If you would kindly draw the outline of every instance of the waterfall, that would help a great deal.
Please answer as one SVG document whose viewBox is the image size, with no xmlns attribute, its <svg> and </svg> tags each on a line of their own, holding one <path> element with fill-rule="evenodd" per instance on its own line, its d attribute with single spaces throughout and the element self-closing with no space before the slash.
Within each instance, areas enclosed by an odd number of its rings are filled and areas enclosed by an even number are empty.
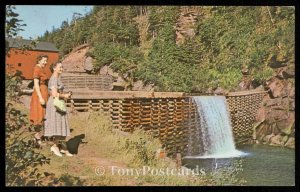
<svg viewBox="0 0 300 192">
<path fill-rule="evenodd" d="M 190 155 L 185 158 L 224 158 L 235 157 L 245 155 L 243 152 L 236 150 L 233 136 L 231 123 L 228 109 L 225 96 L 197 96 L 193 97 L 194 101 L 197 106 L 198 117 L 196 130 L 194 135 L 190 136 L 189 143 L 188 155 Z M 197 143 L 194 142 L 197 141 Z"/>
</svg>

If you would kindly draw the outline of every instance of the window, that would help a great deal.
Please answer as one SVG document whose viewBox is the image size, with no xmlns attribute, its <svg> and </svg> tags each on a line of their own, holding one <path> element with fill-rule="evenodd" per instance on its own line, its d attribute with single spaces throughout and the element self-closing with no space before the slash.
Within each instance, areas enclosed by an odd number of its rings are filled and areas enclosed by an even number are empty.
<svg viewBox="0 0 300 192">
<path fill-rule="evenodd" d="M 18 65 L 20 68 L 22 64 L 20 63 L 18 63 Z"/>
</svg>

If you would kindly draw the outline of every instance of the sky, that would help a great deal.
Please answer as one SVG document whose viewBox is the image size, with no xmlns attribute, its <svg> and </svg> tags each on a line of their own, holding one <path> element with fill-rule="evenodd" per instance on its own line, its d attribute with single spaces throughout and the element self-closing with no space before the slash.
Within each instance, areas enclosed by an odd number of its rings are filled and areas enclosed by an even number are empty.
<svg viewBox="0 0 300 192">
<path fill-rule="evenodd" d="M 21 28 L 25 30 L 20 32 L 19 32 L 18 36 L 22 36 L 24 40 L 25 39 L 30 39 L 30 38 L 34 39 L 38 37 L 43 35 L 47 29 L 50 33 L 53 27 L 58 28 L 61 26 L 62 22 L 68 20 L 69 24 L 72 18 L 74 12 L 84 15 L 90 12 L 93 6 L 75 6 L 65 5 L 67 6 L 59 5 L 50 5 L 52 6 L 46 5 L 16 5 L 16 9 L 14 11 L 19 14 L 18 19 L 24 20 L 20 23 L 28 25 Z"/>
</svg>

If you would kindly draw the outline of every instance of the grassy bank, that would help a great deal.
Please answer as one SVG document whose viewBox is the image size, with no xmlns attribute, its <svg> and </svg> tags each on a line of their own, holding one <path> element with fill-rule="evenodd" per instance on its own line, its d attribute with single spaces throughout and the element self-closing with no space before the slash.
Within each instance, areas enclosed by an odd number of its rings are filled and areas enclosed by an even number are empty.
<svg viewBox="0 0 300 192">
<path fill-rule="evenodd" d="M 84 113 L 70 114 L 69 117 L 72 137 L 82 134 L 86 135 L 85 139 L 87 143 L 81 144 L 77 155 L 73 157 L 58 157 L 51 154 L 49 150 L 49 146 L 43 148 L 43 153 L 51 158 L 50 164 L 39 167 L 41 172 L 52 172 L 56 175 L 69 175 L 80 178 L 84 185 L 176 185 L 193 185 L 197 186 L 210 185 L 222 185 L 230 183 L 239 185 L 243 183 L 235 177 L 234 173 L 238 169 L 232 169 L 222 170 L 209 174 L 194 175 L 185 173 L 190 170 L 183 167 L 179 170 L 171 172 L 171 170 L 176 170 L 176 165 L 175 160 L 168 158 L 158 158 L 156 152 L 161 146 L 159 140 L 141 130 L 136 130 L 131 134 L 112 130 L 110 121 L 106 116 L 101 113 L 96 112 L 90 113 Z M 72 181 L 64 183 L 67 185 L 72 185 Z M 105 173 L 101 174 L 104 169 Z"/>
<path fill-rule="evenodd" d="M 181 185 L 190 186 L 225 185 L 240 185 L 244 182 L 236 177 L 237 173 L 242 170 L 239 163 L 235 166 L 216 170 L 210 173 L 201 172 L 200 175 L 193 175 L 190 170 L 184 167 L 177 169 L 175 160 L 167 157 L 158 159 L 157 150 L 161 148 L 161 142 L 143 130 L 137 129 L 132 133 L 127 133 L 112 129 L 111 123 L 108 117 L 101 113 L 97 112 L 82 112 L 78 113 L 69 113 L 69 119 L 72 138 L 85 133 L 85 143 L 80 144 L 78 154 L 72 157 L 60 157 L 53 155 L 50 151 L 50 143 L 40 149 L 35 149 L 36 153 L 41 153 L 46 157 L 50 158 L 49 164 L 45 164 L 38 166 L 38 172 L 42 175 L 51 175 L 41 181 L 39 185 L 75 186 L 73 185 L 96 186 L 137 186 L 142 185 L 151 186 L 160 185 L 183 186 Z M 25 114 L 24 120 L 28 123 L 29 110 L 20 103 L 13 103 L 13 106 Z M 25 131 L 24 134 L 32 136 L 34 132 Z"/>
</svg>

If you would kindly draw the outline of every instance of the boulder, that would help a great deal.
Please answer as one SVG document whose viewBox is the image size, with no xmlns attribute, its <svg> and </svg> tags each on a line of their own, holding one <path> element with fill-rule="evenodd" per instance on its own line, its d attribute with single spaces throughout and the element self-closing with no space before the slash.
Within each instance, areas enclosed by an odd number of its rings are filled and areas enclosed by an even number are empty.
<svg viewBox="0 0 300 192">
<path fill-rule="evenodd" d="M 151 84 L 144 85 L 144 83 L 140 80 L 139 80 L 135 82 L 134 81 L 132 91 L 154 91 L 153 85 Z"/>
<path fill-rule="evenodd" d="M 89 56 L 89 57 L 86 58 L 84 62 L 84 69 L 87 71 L 92 71 L 93 69 L 93 58 Z"/>
<path fill-rule="evenodd" d="M 277 135 L 273 137 L 272 136 L 270 140 L 271 144 L 276 145 L 284 145 L 283 138 L 283 136 L 282 136 L 279 134 Z"/>
<path fill-rule="evenodd" d="M 285 70 L 283 72 L 282 70 L 282 74 L 283 78 L 287 79 L 288 78 L 294 78 L 295 76 L 295 67 L 293 66 L 289 67 Z"/>
<path fill-rule="evenodd" d="M 284 80 L 284 77 L 283 72 L 288 68 L 286 67 L 282 67 L 284 68 L 279 68 L 276 72 L 276 74 L 277 72 L 276 77 L 282 80 L 283 78 Z"/>
<path fill-rule="evenodd" d="M 134 82 L 133 85 L 132 91 L 138 91 L 143 90 L 144 84 L 141 80 Z"/>
<path fill-rule="evenodd" d="M 264 105 L 267 106 L 272 106 L 280 104 L 282 102 L 282 98 L 276 98 L 274 99 L 267 99 L 264 101 Z"/>
<path fill-rule="evenodd" d="M 284 90 L 286 86 L 284 82 L 279 80 L 279 79 L 276 78 L 275 80 L 271 81 L 271 83 L 269 83 L 268 88 L 270 89 L 271 93 L 274 98 L 287 96 L 287 94 L 285 90 Z"/>
<path fill-rule="evenodd" d="M 119 74 L 113 71 L 109 66 L 106 65 L 102 67 L 101 68 L 99 72 L 101 74 L 106 75 L 110 75 L 116 78 L 120 77 L 119 76 Z"/>
<path fill-rule="evenodd" d="M 272 137 L 276 136 L 272 133 L 273 134 L 267 135 L 265 137 L 264 136 L 262 140 L 267 143 L 269 143 Z"/>
<path fill-rule="evenodd" d="M 264 136 L 268 134 L 268 132 L 270 125 L 269 125 L 265 123 L 262 124 L 258 126 L 257 125 L 255 132 L 256 130 L 256 138 L 259 138 L 257 139 L 262 140 Z"/>
<path fill-rule="evenodd" d="M 295 116 L 294 112 L 290 112 L 289 114 L 288 112 L 288 118 L 286 119 L 281 120 L 277 122 L 276 123 L 278 129 L 283 133 L 287 135 L 290 135 L 295 127 Z"/>
<path fill-rule="evenodd" d="M 222 95 L 226 92 L 225 91 L 223 88 L 219 87 L 215 90 L 214 89 L 214 94 L 221 95 Z"/>
<path fill-rule="evenodd" d="M 288 135 L 284 135 L 282 139 L 282 142 L 285 143 L 286 143 L 289 137 Z"/>
<path fill-rule="evenodd" d="M 288 118 L 288 113 L 286 111 L 282 110 L 269 110 L 267 113 L 266 117 L 266 121 L 271 124 L 275 123 L 275 122 L 283 120 Z"/>
<path fill-rule="evenodd" d="M 289 137 L 287 141 L 284 146 L 291 148 L 295 148 L 295 138 L 293 137 Z"/>
</svg>

